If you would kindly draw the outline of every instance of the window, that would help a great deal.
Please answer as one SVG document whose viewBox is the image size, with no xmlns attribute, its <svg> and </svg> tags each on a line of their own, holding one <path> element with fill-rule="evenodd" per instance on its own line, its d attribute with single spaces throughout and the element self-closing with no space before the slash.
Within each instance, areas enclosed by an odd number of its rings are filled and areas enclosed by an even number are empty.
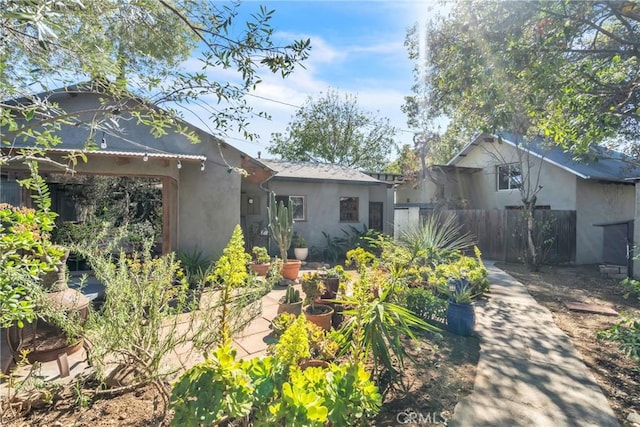
<svg viewBox="0 0 640 427">
<path fill-rule="evenodd" d="M 497 167 L 497 175 L 498 181 L 497 186 L 498 190 L 506 190 L 517 189 L 521 187 L 522 183 L 522 176 L 519 164 L 508 164 L 506 165 L 501 165 Z"/>
<path fill-rule="evenodd" d="M 359 197 L 340 197 L 340 222 L 355 222 L 359 221 L 359 213 L 358 209 L 359 205 Z"/>
<path fill-rule="evenodd" d="M 22 189 L 15 179 L 15 176 L 10 175 L 7 173 L 0 173 L 0 203 L 7 203 L 16 206 L 22 206 Z"/>
<path fill-rule="evenodd" d="M 285 206 L 290 205 L 293 209 L 293 219 L 297 221 L 302 221 L 306 220 L 305 209 L 305 196 L 281 196 L 276 196 L 276 203 L 284 202 Z"/>
</svg>

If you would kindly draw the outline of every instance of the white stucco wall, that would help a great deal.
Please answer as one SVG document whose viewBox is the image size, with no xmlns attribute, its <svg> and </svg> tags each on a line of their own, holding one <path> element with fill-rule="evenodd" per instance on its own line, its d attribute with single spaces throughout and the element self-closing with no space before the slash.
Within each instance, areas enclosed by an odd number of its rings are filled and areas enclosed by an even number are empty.
<svg viewBox="0 0 640 427">
<path fill-rule="evenodd" d="M 577 199 L 576 212 L 577 222 L 576 226 L 577 232 L 577 240 L 576 263 L 580 264 L 599 263 L 603 262 L 603 227 L 594 227 L 594 224 L 601 224 L 614 223 L 634 219 L 636 206 L 635 199 L 635 187 L 631 185 L 593 182 L 577 179 Z"/>
</svg>

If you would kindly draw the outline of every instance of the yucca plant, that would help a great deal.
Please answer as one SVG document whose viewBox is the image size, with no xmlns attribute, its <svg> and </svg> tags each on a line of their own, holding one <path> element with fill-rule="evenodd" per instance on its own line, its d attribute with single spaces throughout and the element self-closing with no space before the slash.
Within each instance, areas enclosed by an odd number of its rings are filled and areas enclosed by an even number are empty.
<svg viewBox="0 0 640 427">
<path fill-rule="evenodd" d="M 401 232 L 398 240 L 401 246 L 405 248 L 411 255 L 413 261 L 418 261 L 425 264 L 436 265 L 442 262 L 458 256 L 460 252 L 472 247 L 475 243 L 475 239 L 470 233 L 462 231 L 461 227 L 457 224 L 454 216 L 442 215 L 438 213 L 431 215 L 417 227 L 413 227 Z"/>
</svg>

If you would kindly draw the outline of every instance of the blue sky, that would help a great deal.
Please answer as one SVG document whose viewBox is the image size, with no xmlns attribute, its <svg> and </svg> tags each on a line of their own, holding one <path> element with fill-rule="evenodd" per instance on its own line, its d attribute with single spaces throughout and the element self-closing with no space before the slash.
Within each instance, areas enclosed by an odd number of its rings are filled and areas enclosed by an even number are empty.
<svg viewBox="0 0 640 427">
<path fill-rule="evenodd" d="M 301 106 L 308 97 L 318 98 L 329 89 L 357 96 L 361 109 L 391 119 L 391 124 L 401 130 L 396 136 L 398 143 L 411 143 L 412 136 L 401 108 L 405 96 L 410 95 L 413 82 L 412 65 L 408 58 L 404 42 L 408 28 L 419 19 L 426 20 L 436 5 L 433 1 L 288 1 L 244 2 L 240 9 L 249 12 L 258 11 L 261 4 L 276 11 L 271 23 L 276 41 L 310 38 L 312 48 L 310 57 L 305 63 L 305 69 L 299 68 L 285 80 L 273 75 L 266 75 L 263 82 L 247 101 L 258 110 L 265 111 L 273 117 L 271 121 L 255 117 L 251 121 L 250 130 L 260 135 L 259 141 L 245 142 L 239 134 L 228 134 L 222 137 L 237 148 L 253 156 L 262 151 L 263 157 L 268 157 L 267 148 L 272 132 L 284 132 L 296 111 L 296 106 Z"/>
</svg>

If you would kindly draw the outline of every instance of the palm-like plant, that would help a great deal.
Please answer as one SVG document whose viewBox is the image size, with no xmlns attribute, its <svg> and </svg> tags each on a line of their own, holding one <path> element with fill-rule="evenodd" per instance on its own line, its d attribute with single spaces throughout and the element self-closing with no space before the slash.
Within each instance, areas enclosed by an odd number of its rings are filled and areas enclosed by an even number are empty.
<svg viewBox="0 0 640 427">
<path fill-rule="evenodd" d="M 401 232 L 398 241 L 411 255 L 413 261 L 423 260 L 424 264 L 436 265 L 451 258 L 464 250 L 472 247 L 475 243 L 475 239 L 470 233 L 462 231 L 461 227 L 457 224 L 454 216 L 442 215 L 437 213 L 430 216 L 418 226 Z"/>
</svg>

